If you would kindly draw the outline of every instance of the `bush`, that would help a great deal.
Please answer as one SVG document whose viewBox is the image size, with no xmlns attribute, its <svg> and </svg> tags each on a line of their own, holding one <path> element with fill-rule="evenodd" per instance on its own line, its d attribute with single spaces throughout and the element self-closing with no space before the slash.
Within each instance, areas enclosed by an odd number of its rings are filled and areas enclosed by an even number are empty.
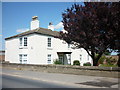
<svg viewBox="0 0 120 90">
<path fill-rule="evenodd" d="M 89 62 L 85 63 L 84 62 L 83 66 L 91 66 L 91 63 Z"/>
<path fill-rule="evenodd" d="M 79 60 L 74 60 L 73 63 L 73 65 L 80 65 L 80 64 Z"/>
<path fill-rule="evenodd" d="M 102 56 L 99 60 L 98 62 L 99 66 L 110 67 L 117 67 L 117 62 L 118 60 L 109 56 Z"/>
<path fill-rule="evenodd" d="M 109 57 L 105 59 L 107 60 L 106 61 L 108 65 L 112 65 L 117 64 L 117 60 L 112 58 L 113 57 Z"/>
<path fill-rule="evenodd" d="M 98 60 L 98 64 L 103 64 L 103 63 L 106 58 L 107 57 L 103 56 Z"/>
<path fill-rule="evenodd" d="M 103 64 L 106 65 L 111 65 L 109 66 L 113 65 L 116 65 L 117 64 L 117 60 L 111 57 L 102 56 L 99 60 L 98 63 L 99 65 Z"/>
<path fill-rule="evenodd" d="M 54 64 L 61 64 L 63 63 L 59 60 L 57 58 L 54 62 Z"/>
</svg>

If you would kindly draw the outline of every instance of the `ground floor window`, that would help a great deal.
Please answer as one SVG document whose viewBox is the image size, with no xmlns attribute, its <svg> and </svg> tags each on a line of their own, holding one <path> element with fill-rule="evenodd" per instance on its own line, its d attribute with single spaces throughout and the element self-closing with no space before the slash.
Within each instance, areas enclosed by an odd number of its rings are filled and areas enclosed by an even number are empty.
<svg viewBox="0 0 120 90">
<path fill-rule="evenodd" d="M 71 64 L 71 54 L 68 54 L 68 64 Z"/>
<path fill-rule="evenodd" d="M 27 64 L 27 54 L 19 54 L 19 60 L 21 64 Z"/>
<path fill-rule="evenodd" d="M 48 54 L 47 59 L 47 63 L 50 64 L 51 64 L 51 54 Z"/>
</svg>

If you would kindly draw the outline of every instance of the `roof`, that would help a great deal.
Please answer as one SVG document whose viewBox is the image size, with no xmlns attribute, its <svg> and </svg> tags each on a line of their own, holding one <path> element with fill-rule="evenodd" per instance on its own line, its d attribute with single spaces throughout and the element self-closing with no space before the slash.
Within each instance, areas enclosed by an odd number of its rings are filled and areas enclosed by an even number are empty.
<svg viewBox="0 0 120 90">
<path fill-rule="evenodd" d="M 59 32 L 50 30 L 50 29 L 41 28 L 37 28 L 37 29 L 27 31 L 13 36 L 5 38 L 5 40 L 7 40 L 12 38 L 19 37 L 27 35 L 36 33 L 39 34 L 46 35 L 50 36 L 57 37 L 59 36 Z"/>
</svg>

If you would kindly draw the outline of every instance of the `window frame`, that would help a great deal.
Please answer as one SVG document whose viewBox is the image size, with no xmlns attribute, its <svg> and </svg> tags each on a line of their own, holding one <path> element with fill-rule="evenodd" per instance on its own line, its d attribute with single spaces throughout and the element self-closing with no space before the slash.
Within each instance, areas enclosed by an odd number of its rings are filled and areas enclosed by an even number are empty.
<svg viewBox="0 0 120 90">
<path fill-rule="evenodd" d="M 24 38 L 24 42 L 23 40 L 24 44 L 24 46 L 27 47 L 28 42 L 27 41 L 27 37 L 22 37 Z"/>
<path fill-rule="evenodd" d="M 51 48 L 52 46 L 52 39 L 53 38 L 49 37 L 47 39 L 47 47 Z"/>
<path fill-rule="evenodd" d="M 24 36 L 26 37 L 19 37 L 19 47 L 21 48 L 29 46 L 28 45 L 28 37 Z"/>
<path fill-rule="evenodd" d="M 50 64 L 51 64 L 52 59 L 52 55 L 50 54 L 48 54 L 47 57 L 47 63 Z"/>
<path fill-rule="evenodd" d="M 82 54 L 80 54 L 80 61 L 82 61 Z"/>
<path fill-rule="evenodd" d="M 26 54 L 19 54 L 19 62 L 22 64 L 27 64 L 28 59 L 28 55 Z"/>
<path fill-rule="evenodd" d="M 22 46 L 23 42 L 22 40 L 24 39 L 21 37 L 19 39 L 19 45 Z"/>
</svg>

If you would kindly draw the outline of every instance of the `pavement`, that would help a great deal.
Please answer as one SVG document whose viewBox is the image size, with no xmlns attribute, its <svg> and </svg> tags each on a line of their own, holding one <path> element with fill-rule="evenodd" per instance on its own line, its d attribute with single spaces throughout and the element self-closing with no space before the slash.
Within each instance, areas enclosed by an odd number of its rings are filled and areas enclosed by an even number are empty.
<svg viewBox="0 0 120 90">
<path fill-rule="evenodd" d="M 2 68 L 2 75 L 6 75 L 18 77 L 31 79 L 36 80 L 40 80 L 45 82 L 49 82 L 61 84 L 66 85 L 72 86 L 78 88 L 116 88 L 120 89 L 118 88 L 120 85 L 120 78 L 116 78 L 102 77 L 92 76 L 76 75 L 67 74 L 53 73 L 39 72 L 35 71 L 19 70 L 15 70 L 11 68 Z"/>
</svg>

